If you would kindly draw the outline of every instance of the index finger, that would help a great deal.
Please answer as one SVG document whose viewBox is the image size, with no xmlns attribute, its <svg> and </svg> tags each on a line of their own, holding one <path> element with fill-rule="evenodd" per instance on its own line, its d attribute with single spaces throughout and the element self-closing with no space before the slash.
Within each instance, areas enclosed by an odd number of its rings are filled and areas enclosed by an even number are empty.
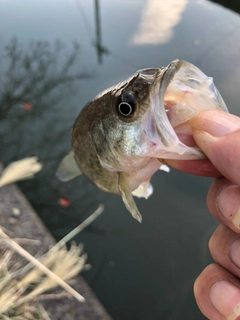
<svg viewBox="0 0 240 320">
<path fill-rule="evenodd" d="M 240 135 L 240 118 L 222 111 L 211 110 L 213 111 L 207 111 L 201 112 L 193 118 L 190 122 L 192 129 L 193 138 L 202 151 L 205 153 L 208 159 L 187 161 L 171 160 L 166 160 L 166 163 L 171 166 L 182 171 L 197 175 L 216 177 L 223 175 L 235 183 L 240 183 Z"/>
<path fill-rule="evenodd" d="M 220 111 L 214 111 L 201 112 L 196 118 L 195 116 L 191 122 L 194 140 L 197 144 L 218 171 L 225 177 L 236 184 L 240 185 L 240 118 L 231 114 Z"/>
</svg>

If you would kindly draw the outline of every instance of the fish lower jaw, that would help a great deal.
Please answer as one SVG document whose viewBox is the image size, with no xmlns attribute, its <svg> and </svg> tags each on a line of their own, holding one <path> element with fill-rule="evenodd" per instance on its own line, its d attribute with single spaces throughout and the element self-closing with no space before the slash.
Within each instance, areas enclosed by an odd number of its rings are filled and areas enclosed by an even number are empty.
<svg viewBox="0 0 240 320">
<path fill-rule="evenodd" d="M 159 159 L 171 159 L 188 160 L 204 158 L 204 156 L 197 146 L 193 138 L 189 122 L 186 122 L 180 126 L 173 128 L 170 123 L 166 124 L 169 126 L 167 128 L 171 134 L 169 136 L 168 144 L 169 145 L 165 146 L 160 137 L 157 129 L 152 126 L 146 126 L 145 132 L 146 138 L 148 142 L 145 146 L 143 152 L 143 156 Z"/>
</svg>

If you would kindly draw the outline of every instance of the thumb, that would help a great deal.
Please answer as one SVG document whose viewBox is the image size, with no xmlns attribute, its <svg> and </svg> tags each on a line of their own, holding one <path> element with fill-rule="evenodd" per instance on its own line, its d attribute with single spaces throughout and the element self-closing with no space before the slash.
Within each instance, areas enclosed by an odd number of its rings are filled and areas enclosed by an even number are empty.
<svg viewBox="0 0 240 320">
<path fill-rule="evenodd" d="M 221 111 L 212 110 L 212 111 L 201 112 L 190 121 L 193 132 L 193 136 L 197 144 L 213 164 L 221 173 L 224 176 L 231 181 L 240 185 L 240 118 L 231 114 Z"/>
</svg>

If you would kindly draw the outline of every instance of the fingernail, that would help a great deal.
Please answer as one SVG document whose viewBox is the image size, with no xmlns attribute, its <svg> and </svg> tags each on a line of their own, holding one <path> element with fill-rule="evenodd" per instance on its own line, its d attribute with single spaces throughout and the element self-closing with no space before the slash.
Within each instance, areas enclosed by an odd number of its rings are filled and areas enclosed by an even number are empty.
<svg viewBox="0 0 240 320">
<path fill-rule="evenodd" d="M 212 110 L 214 111 L 203 112 L 193 118 L 191 122 L 191 125 L 193 129 L 204 131 L 208 133 L 213 136 L 218 137 L 224 136 L 239 129 L 240 129 L 240 118 L 231 114 L 225 113 L 227 112 Z"/>
<path fill-rule="evenodd" d="M 224 280 L 222 280 L 217 282 L 211 287 L 210 292 L 210 299 L 213 305 L 225 319 L 230 320 L 235 320 L 239 319 L 240 313 L 240 292 L 239 288 L 238 288 L 231 283 Z"/>
<path fill-rule="evenodd" d="M 231 245 L 230 252 L 230 257 L 233 263 L 239 268 L 240 268 L 240 240 L 239 238 Z"/>
<path fill-rule="evenodd" d="M 235 185 L 230 185 L 221 190 L 220 194 L 218 196 L 217 203 L 219 210 L 221 213 L 227 220 L 232 222 L 235 227 L 239 230 L 240 230 L 240 187 Z M 231 199 L 231 201 L 228 200 Z"/>
</svg>

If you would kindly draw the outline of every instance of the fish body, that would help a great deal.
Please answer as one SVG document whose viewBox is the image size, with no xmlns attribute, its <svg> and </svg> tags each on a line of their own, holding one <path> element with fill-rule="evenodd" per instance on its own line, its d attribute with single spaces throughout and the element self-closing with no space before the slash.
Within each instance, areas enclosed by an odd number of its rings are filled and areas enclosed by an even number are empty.
<svg viewBox="0 0 240 320">
<path fill-rule="evenodd" d="M 121 195 L 126 207 L 137 220 L 141 222 L 141 217 L 132 195 L 146 198 L 151 194 L 153 189 L 150 183 L 151 176 L 161 167 L 161 159 L 176 159 L 187 160 L 204 158 L 204 154 L 199 149 L 193 141 L 189 120 L 201 110 L 218 109 L 228 111 L 226 106 L 220 94 L 214 84 L 212 78 L 208 77 L 195 66 L 182 60 L 174 60 L 166 67 L 145 69 L 138 71 L 130 78 L 106 90 L 91 101 L 80 113 L 73 126 L 71 135 L 72 143 L 72 151 L 60 165 L 57 175 L 62 180 L 68 180 L 79 173 L 79 169 L 96 185 L 102 190 Z"/>
</svg>

